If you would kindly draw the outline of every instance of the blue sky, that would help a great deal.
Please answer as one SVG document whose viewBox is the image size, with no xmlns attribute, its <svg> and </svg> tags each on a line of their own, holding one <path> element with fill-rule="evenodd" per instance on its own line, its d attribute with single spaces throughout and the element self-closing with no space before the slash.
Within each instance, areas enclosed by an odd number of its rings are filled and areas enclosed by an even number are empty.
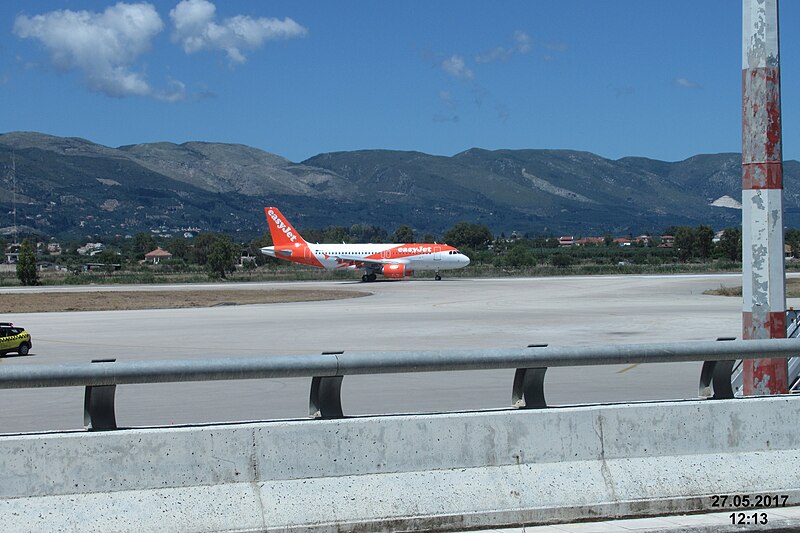
<svg viewBox="0 0 800 533">
<path fill-rule="evenodd" d="M 109 146 L 160 141 L 209 141 L 247 144 L 299 162 L 321 152 L 382 148 L 451 155 L 473 147 L 492 149 L 548 148 L 586 150 L 613 159 L 631 155 L 677 162 L 695 154 L 741 151 L 741 2 L 737 0 L 610 1 L 540 0 L 400 2 L 308 0 L 275 1 L 195 0 L 115 3 L 95 0 L 17 1 L 0 2 L 0 132 L 22 130 L 81 137 Z M 800 1 L 780 4 L 784 159 L 800 159 L 800 27 Z"/>
</svg>

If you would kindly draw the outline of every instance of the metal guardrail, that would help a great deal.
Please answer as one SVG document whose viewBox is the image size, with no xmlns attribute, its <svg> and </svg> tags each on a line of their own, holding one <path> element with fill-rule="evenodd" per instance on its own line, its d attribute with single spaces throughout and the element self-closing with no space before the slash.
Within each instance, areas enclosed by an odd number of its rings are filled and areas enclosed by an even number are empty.
<svg viewBox="0 0 800 533">
<path fill-rule="evenodd" d="M 800 392 L 800 353 L 794 357 L 790 357 L 787 362 L 787 373 L 789 388 L 790 392 Z M 785 314 L 786 318 L 786 338 L 796 338 L 800 337 L 800 311 L 792 309 L 788 309 Z M 736 360 L 732 368 L 731 380 L 734 396 L 738 397 L 743 395 L 744 368 L 741 360 Z M 725 338 L 717 340 L 734 340 L 734 338 Z"/>
<path fill-rule="evenodd" d="M 0 367 L 0 389 L 85 386 L 84 423 L 89 430 L 116 429 L 114 402 L 116 385 L 221 380 L 305 377 L 312 377 L 309 414 L 318 418 L 335 418 L 344 416 L 341 404 L 341 388 L 344 376 L 351 375 L 500 369 L 516 369 L 512 393 L 512 405 L 516 408 L 539 408 L 547 406 L 544 393 L 544 379 L 547 368 L 555 367 L 704 361 L 700 382 L 700 396 L 711 399 L 734 398 L 730 373 L 735 360 L 770 357 L 785 358 L 800 354 L 800 338 L 718 342 L 712 341 L 647 344 L 553 347 L 535 344 L 522 349 L 494 349 L 443 351 L 413 351 L 354 353 L 334 352 L 306 355 L 148 361 L 129 361 L 99 360 L 88 363 L 53 365 L 12 365 Z"/>
</svg>

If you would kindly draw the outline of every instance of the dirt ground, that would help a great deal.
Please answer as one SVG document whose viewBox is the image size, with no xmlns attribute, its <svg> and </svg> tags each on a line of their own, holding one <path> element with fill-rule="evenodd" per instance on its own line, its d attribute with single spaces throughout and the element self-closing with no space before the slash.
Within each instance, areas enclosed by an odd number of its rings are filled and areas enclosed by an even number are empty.
<svg viewBox="0 0 800 533">
<path fill-rule="evenodd" d="M 197 290 L 175 291 L 104 291 L 92 292 L 4 294 L 0 296 L 0 313 L 15 313 L 79 311 L 128 310 L 209 307 L 224 305 L 265 304 L 342 299 L 366 296 L 371 294 L 365 291 L 345 290 L 312 290 L 267 289 L 263 290 Z"/>
</svg>

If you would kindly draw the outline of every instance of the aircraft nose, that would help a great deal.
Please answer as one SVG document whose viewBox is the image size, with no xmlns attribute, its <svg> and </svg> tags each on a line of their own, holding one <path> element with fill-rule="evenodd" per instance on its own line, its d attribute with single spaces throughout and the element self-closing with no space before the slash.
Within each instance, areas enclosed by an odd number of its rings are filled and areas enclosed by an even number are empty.
<svg viewBox="0 0 800 533">
<path fill-rule="evenodd" d="M 465 266 L 469 265 L 470 261 L 469 256 L 468 258 L 465 254 L 462 258 L 464 265 Z"/>
</svg>

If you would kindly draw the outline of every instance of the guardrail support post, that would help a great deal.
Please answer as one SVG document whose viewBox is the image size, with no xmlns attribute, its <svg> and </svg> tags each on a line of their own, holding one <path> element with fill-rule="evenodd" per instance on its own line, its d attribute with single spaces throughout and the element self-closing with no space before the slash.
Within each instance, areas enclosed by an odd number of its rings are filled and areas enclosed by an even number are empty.
<svg viewBox="0 0 800 533">
<path fill-rule="evenodd" d="M 116 385 L 104 385 L 102 386 L 88 386 L 85 388 L 84 407 L 84 426 L 89 431 L 112 430 L 117 429 L 115 414 L 115 393 Z M 92 363 L 112 363 L 116 361 L 115 359 L 105 359 L 101 360 L 92 360 Z"/>
<path fill-rule="evenodd" d="M 520 368 L 516 369 L 513 385 L 512 398 L 512 406 L 521 409 L 542 408 L 547 407 L 544 391 L 544 380 L 547 367 L 543 368 Z M 547 344 L 531 344 L 527 348 L 540 348 L 547 347 Z"/>
<path fill-rule="evenodd" d="M 309 415 L 314 418 L 331 419 L 340 418 L 344 417 L 341 399 L 341 388 L 343 376 L 338 375 L 336 376 L 316 376 L 312 378 L 309 406 Z M 345 353 L 344 352 L 323 352 L 322 355 L 331 355 L 336 356 Z"/>
<path fill-rule="evenodd" d="M 722 361 L 705 361 L 702 367 L 700 381 L 699 392 L 700 398 L 715 399 L 729 399 L 734 398 L 734 392 L 732 382 L 732 375 L 736 361 L 734 360 L 726 360 Z M 735 337 L 721 337 L 716 341 L 728 341 L 735 340 Z"/>
</svg>

